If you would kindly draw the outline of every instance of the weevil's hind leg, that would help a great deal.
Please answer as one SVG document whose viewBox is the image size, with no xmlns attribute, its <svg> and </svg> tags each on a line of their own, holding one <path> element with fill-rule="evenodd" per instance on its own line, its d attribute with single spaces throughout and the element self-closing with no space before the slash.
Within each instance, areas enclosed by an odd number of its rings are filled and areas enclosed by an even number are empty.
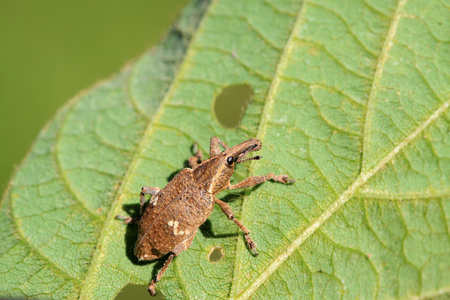
<svg viewBox="0 0 450 300">
<path fill-rule="evenodd" d="M 196 234 L 197 230 L 191 235 L 191 236 L 176 246 L 173 251 L 169 256 L 161 269 L 158 273 L 155 279 L 152 280 L 148 288 L 149 293 L 153 296 L 155 296 L 156 292 L 155 287 L 156 283 L 160 281 L 163 275 L 175 256 L 177 256 L 182 252 L 189 248 Z"/>
<path fill-rule="evenodd" d="M 296 181 L 292 179 L 289 179 L 288 175 L 274 175 L 274 173 L 268 173 L 270 174 L 259 176 L 255 176 L 247 178 L 241 182 L 230 186 L 229 185 L 228 189 L 237 189 L 251 187 L 265 182 L 270 179 L 278 182 L 285 183 L 293 183 Z"/>
<path fill-rule="evenodd" d="M 210 141 L 210 157 L 212 157 L 221 153 L 221 151 L 218 145 L 220 144 L 225 150 L 228 150 L 229 148 L 223 141 L 216 137 L 212 137 Z"/>
<path fill-rule="evenodd" d="M 249 248 L 249 249 L 253 251 L 255 255 L 259 255 L 256 249 L 256 243 L 252 240 L 250 236 L 250 232 L 240 221 L 236 219 L 233 212 L 228 204 L 216 198 L 215 197 L 215 202 L 220 206 L 223 212 L 227 217 L 229 219 L 233 221 L 237 226 L 243 230 L 245 237 L 245 239 Z"/>
<path fill-rule="evenodd" d="M 172 252 L 169 257 L 168 257 L 160 271 L 158 273 L 155 279 L 152 280 L 148 288 L 148 290 L 151 295 L 151 296 L 155 296 L 156 294 L 155 286 L 157 282 L 161 279 L 164 273 L 172 261 L 175 256 L 174 252 L 173 254 Z"/>
<path fill-rule="evenodd" d="M 194 156 L 190 157 L 188 161 L 190 166 L 193 170 L 195 168 L 199 165 L 199 161 L 201 164 L 203 161 L 203 154 L 201 150 L 199 149 L 198 148 L 197 144 L 194 144 Z"/>
<path fill-rule="evenodd" d="M 160 188 L 156 187 L 154 187 L 144 186 L 141 191 L 140 198 L 140 212 L 138 217 L 126 217 L 118 215 L 115 218 L 119 220 L 124 220 L 122 221 L 126 224 L 131 224 L 136 223 L 140 220 L 140 216 L 142 215 L 144 208 L 146 200 L 145 197 L 146 194 L 150 194 L 154 195 L 160 191 Z"/>
</svg>

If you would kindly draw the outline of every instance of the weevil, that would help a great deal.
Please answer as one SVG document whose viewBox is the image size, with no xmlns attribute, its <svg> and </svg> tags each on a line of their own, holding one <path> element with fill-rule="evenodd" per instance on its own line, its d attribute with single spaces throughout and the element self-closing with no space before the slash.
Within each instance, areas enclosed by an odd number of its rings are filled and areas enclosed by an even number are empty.
<svg viewBox="0 0 450 300">
<path fill-rule="evenodd" d="M 188 161 L 191 168 L 184 168 L 162 189 L 156 187 L 144 186 L 141 191 L 140 198 L 140 216 L 135 218 L 116 216 L 117 219 L 122 219 L 126 224 L 138 222 L 138 234 L 133 253 L 141 260 L 154 260 L 170 254 L 155 278 L 150 283 L 148 290 L 153 297 L 156 293 L 154 288 L 174 258 L 190 247 L 200 225 L 204 223 L 211 213 L 215 204 L 219 205 L 226 217 L 231 220 L 243 231 L 248 248 L 258 255 L 256 244 L 250 236 L 250 231 L 236 218 L 228 204 L 215 197 L 220 191 L 252 187 L 270 179 L 282 183 L 291 183 L 296 182 L 285 175 L 275 175 L 271 173 L 266 175 L 249 177 L 239 183 L 231 185 L 230 180 L 237 164 L 252 160 L 260 160 L 261 156 L 245 158 L 249 152 L 258 151 L 262 148 L 262 142 L 255 138 L 250 139 L 242 143 L 230 148 L 223 141 L 216 137 L 212 137 L 210 141 L 210 158 L 203 162 L 202 153 L 194 144 L 195 154 Z M 148 193 L 152 195 L 149 201 L 145 200 Z M 225 150 L 221 151 L 218 145 L 221 145 Z"/>
</svg>

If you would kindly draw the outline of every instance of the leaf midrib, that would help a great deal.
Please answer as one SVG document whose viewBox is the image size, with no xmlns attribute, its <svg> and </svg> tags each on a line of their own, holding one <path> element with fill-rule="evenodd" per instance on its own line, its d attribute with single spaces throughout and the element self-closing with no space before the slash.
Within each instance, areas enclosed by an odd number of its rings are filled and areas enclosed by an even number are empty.
<svg viewBox="0 0 450 300">
<path fill-rule="evenodd" d="M 361 159 L 361 173 L 367 171 L 367 163 L 366 159 L 367 155 L 367 149 L 370 142 L 370 138 L 368 132 L 370 131 L 371 121 L 371 117 L 373 114 L 374 109 L 374 105 L 372 105 L 375 100 L 378 89 L 379 80 L 382 78 L 383 68 L 387 60 L 389 51 L 390 51 L 393 45 L 393 39 L 397 31 L 398 25 L 402 16 L 400 12 L 406 4 L 407 0 L 398 0 L 396 9 L 393 16 L 391 24 L 384 43 L 376 66 L 372 85 L 367 104 L 367 109 L 363 133 L 363 149 Z"/>
<path fill-rule="evenodd" d="M 301 26 L 304 21 L 304 16 L 306 13 L 308 0 L 304 0 L 296 15 L 296 19 L 292 27 L 291 33 L 285 45 L 278 65 L 271 84 L 263 112 L 261 115 L 261 122 L 256 136 L 263 142 L 265 141 L 266 133 L 269 119 L 266 116 L 272 111 L 275 100 L 274 96 L 277 91 L 282 78 L 283 78 L 282 71 L 288 63 L 288 60 L 292 51 L 292 47 L 289 47 L 292 43 Z M 236 297 L 233 295 L 238 295 L 238 285 L 236 280 L 239 276 L 239 267 L 242 255 L 245 248 L 241 239 L 238 239 L 237 244 L 236 258 L 235 262 L 231 288 L 230 289 L 230 297 Z M 246 224 L 246 214 L 249 200 L 243 202 L 241 213 L 241 218 L 243 223 Z M 256 164 L 253 160 L 249 168 L 249 174 L 253 175 Z"/>
<path fill-rule="evenodd" d="M 266 136 L 268 121 L 267 114 L 273 109 L 274 101 L 274 97 L 281 79 L 281 70 L 283 70 L 292 51 L 292 47 L 289 47 L 293 41 L 294 37 L 304 18 L 302 18 L 306 11 L 306 6 L 307 0 L 304 0 L 296 15 L 296 19 L 292 27 L 291 33 L 284 47 L 271 84 L 269 90 L 262 114 L 261 115 L 261 120 L 256 137 L 260 139 L 263 144 Z M 238 287 L 237 280 L 239 276 L 239 267 L 241 259 L 243 253 L 243 249 L 246 249 L 243 244 L 242 239 L 237 239 L 235 265 L 234 263 L 233 277 L 231 281 L 230 293 L 230 297 L 233 297 L 238 294 Z M 247 201 L 243 201 L 240 217 L 243 224 L 246 224 L 246 212 L 248 209 L 248 198 Z M 251 161 L 249 168 L 249 176 L 254 176 L 255 161 Z"/>
<path fill-rule="evenodd" d="M 108 229 L 110 224 L 117 221 L 114 217 L 118 212 L 120 206 L 125 195 L 124 189 L 127 184 L 123 184 L 129 181 L 129 177 L 134 173 L 133 171 L 137 166 L 138 157 L 143 153 L 143 149 L 148 147 L 154 128 L 163 114 L 168 103 L 176 89 L 178 82 L 182 79 L 182 75 L 189 66 L 183 62 L 190 60 L 195 50 L 192 47 L 195 41 L 195 36 L 193 36 L 190 41 L 186 52 L 179 65 L 179 69 L 175 74 L 173 80 L 164 97 L 157 109 L 156 113 L 149 119 L 141 140 L 133 155 L 129 167 L 125 173 L 121 185 L 117 191 L 105 222 L 100 234 L 99 238 L 93 258 L 80 293 L 80 299 L 89 299 L 95 284 L 94 283 L 95 277 L 98 272 L 100 259 L 105 253 L 101 250 L 108 236 Z M 216 2 L 212 1 L 202 17 L 195 32 L 199 32 L 204 25 L 205 20 L 210 13 Z M 131 69 L 125 88 L 128 90 L 131 83 L 131 77 L 135 74 Z M 182 280 L 180 276 L 176 276 L 178 281 Z M 189 296 L 183 288 L 186 297 L 189 298 Z M 184 282 L 179 284 L 184 287 Z M 174 260 L 173 264 L 176 264 L 176 260 Z"/>
<path fill-rule="evenodd" d="M 166 95 L 160 105 L 155 115 L 148 122 L 140 143 L 134 152 L 129 167 L 125 173 L 121 185 L 117 191 L 103 226 L 96 246 L 91 265 L 90 265 L 84 281 L 84 284 L 81 290 L 79 299 L 89 299 L 95 284 L 94 284 L 96 275 L 99 269 L 99 263 L 104 253 L 102 249 L 108 237 L 108 229 L 112 223 L 118 221 L 114 218 L 118 213 L 119 208 L 125 195 L 124 186 L 136 167 L 137 159 L 142 152 L 143 147 L 149 144 L 147 140 L 155 123 L 161 116 L 164 110 L 164 105 L 168 100 L 176 80 L 174 80 Z M 131 78 L 126 80 L 127 90 L 131 80 Z M 132 77 L 133 72 L 130 72 L 129 76 Z"/>
</svg>

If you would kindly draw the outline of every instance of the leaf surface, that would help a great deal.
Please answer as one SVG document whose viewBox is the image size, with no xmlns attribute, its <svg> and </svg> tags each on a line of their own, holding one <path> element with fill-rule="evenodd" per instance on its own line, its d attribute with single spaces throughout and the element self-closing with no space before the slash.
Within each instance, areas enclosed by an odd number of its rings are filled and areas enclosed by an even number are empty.
<svg viewBox="0 0 450 300">
<path fill-rule="evenodd" d="M 65 298 L 112 298 L 128 283 L 147 284 L 162 263 L 138 264 L 132 253 L 136 232 L 113 219 L 116 214 L 126 214 L 137 207 L 139 190 L 144 185 L 164 187 L 171 175 L 183 168 L 195 142 L 207 154 L 209 137 L 218 136 L 231 146 L 254 136 L 263 140 L 262 160 L 241 165 L 234 176 L 236 182 L 248 176 L 272 172 L 288 175 L 298 181 L 293 185 L 269 183 L 242 193 L 220 194 L 219 198 L 226 197 L 237 216 L 252 232 L 261 255 L 253 257 L 246 247 L 241 232 L 217 209 L 200 229 L 191 247 L 176 258 L 158 286 L 168 299 L 251 298 L 383 298 L 436 297 L 449 294 L 450 284 L 450 76 L 450 9 L 443 1 L 396 1 L 223 1 L 193 2 L 181 18 L 179 25 L 161 45 L 113 78 L 95 87 L 61 110 L 43 131 L 30 154 L 17 172 L 2 205 L 0 263 L 0 291 L 2 295 Z M 212 110 L 214 99 L 226 86 L 245 83 L 253 88 L 254 96 L 238 129 L 225 129 L 218 123 Z M 223 249 L 224 257 L 214 264 L 207 260 L 215 246 Z M 196 25 L 205 7 L 206 11 L 197 30 Z"/>
</svg>

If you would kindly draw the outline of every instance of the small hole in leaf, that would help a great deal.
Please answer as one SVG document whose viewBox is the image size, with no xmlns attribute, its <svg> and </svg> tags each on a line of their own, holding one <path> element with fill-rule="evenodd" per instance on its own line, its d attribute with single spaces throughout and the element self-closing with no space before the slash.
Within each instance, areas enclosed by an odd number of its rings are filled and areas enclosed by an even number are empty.
<svg viewBox="0 0 450 300">
<path fill-rule="evenodd" d="M 220 94 L 216 97 L 214 105 L 214 111 L 216 116 L 218 120 L 224 127 L 229 128 L 233 128 L 238 127 L 244 115 L 246 110 L 252 99 L 254 94 L 252 89 L 249 85 L 245 84 L 240 84 L 229 86 L 224 88 Z"/>
<path fill-rule="evenodd" d="M 115 300 L 125 300 L 129 299 L 144 300 L 148 300 L 150 297 L 150 295 L 148 291 L 148 286 L 132 284 L 128 284 L 121 290 L 115 298 Z M 159 289 L 156 289 L 157 294 L 155 296 L 150 299 L 161 300 L 165 299 L 163 295 Z"/>
<path fill-rule="evenodd" d="M 220 260 L 224 257 L 224 252 L 222 248 L 220 247 L 214 247 L 210 252 L 208 256 L 208 260 L 212 263 L 218 262 Z"/>
</svg>

